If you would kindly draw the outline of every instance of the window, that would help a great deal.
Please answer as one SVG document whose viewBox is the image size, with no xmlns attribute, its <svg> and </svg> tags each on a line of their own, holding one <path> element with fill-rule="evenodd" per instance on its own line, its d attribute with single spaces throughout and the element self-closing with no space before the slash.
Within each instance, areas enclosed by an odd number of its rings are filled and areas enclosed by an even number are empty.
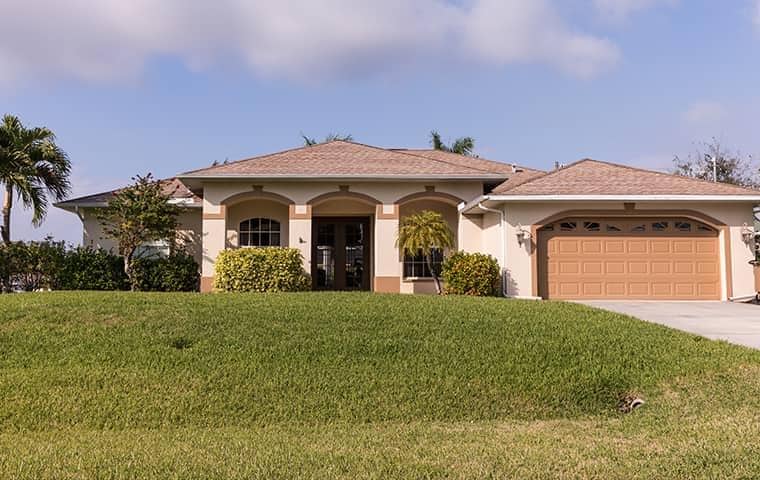
<svg viewBox="0 0 760 480">
<path fill-rule="evenodd" d="M 611 224 L 607 224 L 606 227 L 606 231 L 609 232 L 620 232 L 622 231 L 621 228 L 615 225 Z"/>
<path fill-rule="evenodd" d="M 668 222 L 664 221 L 657 221 L 659 222 L 654 222 L 652 223 L 652 227 L 653 231 L 666 231 L 668 228 Z"/>
<path fill-rule="evenodd" d="M 683 232 L 690 232 L 691 230 L 691 223 L 684 221 L 677 221 L 674 223 L 676 230 Z"/>
<path fill-rule="evenodd" d="M 631 229 L 631 232 L 645 232 L 646 230 L 646 226 L 643 224 L 639 224 L 637 225 L 633 225 Z"/>
<path fill-rule="evenodd" d="M 574 222 L 562 222 L 560 225 L 560 230 L 563 231 L 572 231 L 576 230 L 577 226 L 577 223 L 573 221 Z"/>
<path fill-rule="evenodd" d="M 423 255 L 421 251 L 416 256 L 404 255 L 403 270 L 404 278 L 432 278 L 432 275 Z M 443 253 L 442 249 L 432 249 L 432 262 L 431 262 L 436 274 L 440 275 L 443 258 Z"/>
<path fill-rule="evenodd" d="M 280 246 L 280 222 L 266 218 L 252 218 L 241 222 L 239 226 L 239 246 L 247 247 Z"/>
<path fill-rule="evenodd" d="M 170 255 L 170 244 L 165 240 L 157 240 L 159 241 L 146 242 L 137 247 L 134 256 L 136 258 L 144 258 L 149 259 L 164 258 Z"/>
<path fill-rule="evenodd" d="M 600 224 L 597 222 L 593 222 L 587 221 L 585 222 L 584 223 L 584 228 L 586 231 L 593 232 L 599 232 L 601 228 L 600 229 Z"/>
</svg>

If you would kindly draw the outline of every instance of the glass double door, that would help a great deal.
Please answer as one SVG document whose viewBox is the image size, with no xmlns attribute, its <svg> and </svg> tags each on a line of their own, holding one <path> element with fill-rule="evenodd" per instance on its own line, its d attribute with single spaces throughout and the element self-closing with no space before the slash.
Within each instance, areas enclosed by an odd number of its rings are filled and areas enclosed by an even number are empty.
<svg viewBox="0 0 760 480">
<path fill-rule="evenodd" d="M 325 290 L 370 290 L 370 275 L 369 255 L 371 246 L 369 218 L 345 218 L 317 217 L 312 219 L 313 228 L 312 237 L 313 244 L 312 251 L 312 275 L 314 288 Z"/>
</svg>

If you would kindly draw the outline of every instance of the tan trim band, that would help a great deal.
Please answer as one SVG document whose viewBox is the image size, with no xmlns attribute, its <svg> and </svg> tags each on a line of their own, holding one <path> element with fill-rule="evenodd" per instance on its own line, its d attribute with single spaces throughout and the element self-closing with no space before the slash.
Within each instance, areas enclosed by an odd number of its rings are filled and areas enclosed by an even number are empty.
<svg viewBox="0 0 760 480">
<path fill-rule="evenodd" d="M 219 206 L 219 213 L 209 212 L 205 212 L 201 215 L 203 220 L 219 220 L 217 219 L 226 220 L 226 206 L 223 204 Z"/>
<path fill-rule="evenodd" d="M 376 206 L 376 219 L 387 219 L 391 220 L 395 219 L 399 219 L 399 204 L 393 204 L 393 212 L 389 213 L 385 213 L 384 210 L 385 205 L 380 204 Z"/>
<path fill-rule="evenodd" d="M 220 203 L 224 205 L 231 205 L 249 200 L 269 200 L 288 205 L 291 205 L 295 203 L 292 199 L 276 193 L 257 190 L 252 190 L 254 191 L 243 192 L 232 195 L 226 198 Z"/>
<path fill-rule="evenodd" d="M 302 219 L 308 220 L 312 218 L 312 205 L 300 205 L 290 204 L 289 207 L 289 219 L 293 220 Z M 297 212 L 298 207 L 305 207 L 305 212 Z"/>
<path fill-rule="evenodd" d="M 402 206 L 403 204 L 418 200 L 424 200 L 424 199 L 441 201 L 455 206 L 465 201 L 464 200 L 454 195 L 443 192 L 437 192 L 430 190 L 432 191 L 419 192 L 407 195 L 397 200 L 395 203 Z"/>
<path fill-rule="evenodd" d="M 378 293 L 400 293 L 400 287 L 401 281 L 400 277 L 394 276 L 388 276 L 386 277 L 374 277 L 374 291 Z"/>
<path fill-rule="evenodd" d="M 375 198 L 365 194 L 347 191 L 335 191 L 319 195 L 309 200 L 307 204 L 315 206 L 326 201 L 334 199 L 350 199 L 371 205 L 381 204 L 381 202 Z"/>
</svg>

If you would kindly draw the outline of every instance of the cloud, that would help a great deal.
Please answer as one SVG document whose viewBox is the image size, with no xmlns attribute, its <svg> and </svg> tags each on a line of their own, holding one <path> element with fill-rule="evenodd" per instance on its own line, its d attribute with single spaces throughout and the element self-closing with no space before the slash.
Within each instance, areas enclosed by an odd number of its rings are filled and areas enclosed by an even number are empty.
<svg viewBox="0 0 760 480">
<path fill-rule="evenodd" d="M 760 0 L 754 0 L 753 17 L 752 19 L 756 27 L 760 28 Z"/>
<path fill-rule="evenodd" d="M 588 77 L 613 66 L 620 54 L 616 46 L 606 39 L 574 30 L 562 20 L 549 0 L 465 0 L 455 3 L 445 0 L 288 0 L 219 0 L 212 2 L 177 0 L 66 0 L 4 0 L 0 26 L 0 84 L 15 84 L 38 79 L 69 79 L 106 84 L 138 78 L 149 60 L 164 57 L 177 57 L 191 69 L 206 70 L 226 61 L 244 65 L 255 74 L 301 81 L 389 71 L 415 63 L 466 65 L 473 60 L 484 66 L 498 67 L 517 62 L 550 65 L 573 76 Z"/>
<path fill-rule="evenodd" d="M 708 124 L 713 125 L 718 123 L 725 119 L 727 113 L 725 107 L 720 103 L 712 101 L 699 101 L 694 103 L 684 112 L 683 117 L 686 122 L 692 125 L 703 125 Z"/>
<path fill-rule="evenodd" d="M 623 21 L 631 15 L 637 12 L 663 5 L 674 5 L 679 0 L 593 0 L 594 6 L 602 17 L 615 22 Z"/>
</svg>

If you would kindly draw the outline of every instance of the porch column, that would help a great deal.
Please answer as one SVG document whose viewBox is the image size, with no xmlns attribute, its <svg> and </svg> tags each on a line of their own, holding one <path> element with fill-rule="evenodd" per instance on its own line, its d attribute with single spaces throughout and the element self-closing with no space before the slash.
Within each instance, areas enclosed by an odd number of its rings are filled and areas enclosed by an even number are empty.
<svg viewBox="0 0 760 480">
<path fill-rule="evenodd" d="M 400 293 L 401 267 L 399 250 L 396 246 L 396 242 L 399 225 L 399 204 L 380 204 L 376 208 L 374 235 L 374 275 L 373 288 L 374 292 L 391 293 Z"/>
<path fill-rule="evenodd" d="M 201 278 L 201 292 L 212 292 L 216 258 L 218 254 L 226 247 L 226 205 L 214 205 L 204 200 L 202 219 L 202 255 Z"/>
<path fill-rule="evenodd" d="M 289 207 L 289 223 L 288 246 L 291 248 L 295 248 L 299 249 L 303 258 L 303 266 L 306 272 L 311 273 L 312 219 L 312 206 L 304 204 L 291 204 Z"/>
</svg>

